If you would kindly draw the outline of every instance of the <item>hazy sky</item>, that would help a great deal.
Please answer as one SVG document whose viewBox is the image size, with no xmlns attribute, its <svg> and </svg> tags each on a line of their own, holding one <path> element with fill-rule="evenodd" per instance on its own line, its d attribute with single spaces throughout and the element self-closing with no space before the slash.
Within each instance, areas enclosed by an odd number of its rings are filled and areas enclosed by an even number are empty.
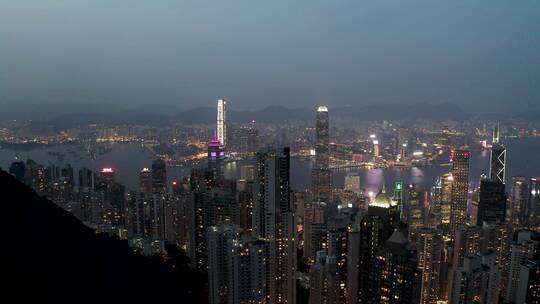
<svg viewBox="0 0 540 304">
<path fill-rule="evenodd" d="M 199 105 L 210 106 L 221 96 L 229 97 L 232 107 L 246 109 L 260 108 L 266 105 L 312 106 L 323 103 L 333 106 L 381 103 L 450 102 L 460 105 L 470 112 L 478 112 L 487 107 L 489 112 L 540 110 L 540 0 L 439 1 L 435 0 L 380 1 L 358 0 L 274 0 L 270 1 L 204 0 L 0 0 L 0 104 L 3 112 L 13 104 L 55 103 L 59 102 L 127 105 L 172 104 L 187 108 Z"/>
</svg>

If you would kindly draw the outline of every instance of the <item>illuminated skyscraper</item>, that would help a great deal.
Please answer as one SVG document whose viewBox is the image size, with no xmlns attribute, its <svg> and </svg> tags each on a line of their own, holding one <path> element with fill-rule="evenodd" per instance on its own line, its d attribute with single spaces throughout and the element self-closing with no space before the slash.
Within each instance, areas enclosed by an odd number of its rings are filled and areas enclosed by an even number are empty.
<svg viewBox="0 0 540 304">
<path fill-rule="evenodd" d="M 453 154 L 453 163 L 452 174 L 453 178 L 452 189 L 451 223 L 452 232 L 454 231 L 460 226 L 466 224 L 467 220 L 467 203 L 468 197 L 469 175 L 470 152 L 466 150 L 455 150 Z"/>
<path fill-rule="evenodd" d="M 115 177 L 115 173 L 113 169 L 109 167 L 104 167 L 100 172 L 100 176 L 105 182 L 109 184 L 114 182 Z"/>
<path fill-rule="evenodd" d="M 314 197 L 317 200 L 329 203 L 331 199 L 332 189 L 332 175 L 329 164 L 329 116 L 327 106 L 320 106 L 317 111 L 316 124 L 316 146 L 315 167 L 312 173 L 312 189 Z"/>
<path fill-rule="evenodd" d="M 222 144 L 225 147 L 227 143 L 227 126 L 226 103 L 227 103 L 225 99 L 220 99 L 218 100 L 217 109 L 217 138 Z"/>
<path fill-rule="evenodd" d="M 505 184 L 505 180 L 506 176 L 505 174 L 506 156 L 506 148 L 499 141 L 499 127 L 497 124 L 497 128 L 493 135 L 492 146 L 490 164 L 490 179 L 494 181 L 498 181 Z"/>
<path fill-rule="evenodd" d="M 140 171 L 139 176 L 140 192 L 143 193 L 151 193 L 152 191 L 152 173 L 149 168 L 144 168 Z"/>
<path fill-rule="evenodd" d="M 208 143 L 207 156 L 208 168 L 213 177 L 214 181 L 219 181 L 223 179 L 223 171 L 225 156 L 223 149 L 223 144 L 219 139 L 215 138 Z"/>
</svg>

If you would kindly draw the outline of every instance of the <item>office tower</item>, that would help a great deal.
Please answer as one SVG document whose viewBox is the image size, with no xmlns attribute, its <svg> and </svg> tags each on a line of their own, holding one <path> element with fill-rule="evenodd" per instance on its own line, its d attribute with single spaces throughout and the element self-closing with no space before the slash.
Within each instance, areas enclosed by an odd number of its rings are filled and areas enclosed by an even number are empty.
<svg viewBox="0 0 540 304">
<path fill-rule="evenodd" d="M 387 303 L 391 304 L 404 303 L 417 303 L 418 297 L 417 290 L 418 282 L 416 264 L 417 266 L 416 253 L 409 245 L 408 241 L 403 232 L 398 229 L 384 243 L 381 249 L 379 249 L 373 264 L 373 270 L 369 273 L 371 286 L 369 290 L 369 299 L 366 303 Z"/>
<path fill-rule="evenodd" d="M 539 259 L 538 255 L 540 240 L 539 235 L 535 232 L 528 230 L 519 230 L 515 235 L 515 239 L 510 246 L 510 259 L 508 276 L 508 280 L 505 298 L 505 301 L 509 303 L 516 303 L 518 292 L 520 290 L 520 286 L 525 283 L 520 281 L 520 266 L 526 261 L 530 259 Z"/>
<path fill-rule="evenodd" d="M 451 232 L 452 207 L 452 193 L 453 183 L 454 179 L 451 173 L 446 173 L 441 176 L 440 181 L 441 188 L 440 205 L 440 218 L 442 230 L 445 235 L 449 235 Z"/>
<path fill-rule="evenodd" d="M 329 116 L 327 106 L 320 106 L 317 111 L 316 122 L 316 128 L 315 167 L 312 172 L 312 190 L 315 200 L 322 201 L 322 202 L 331 203 L 332 187 L 332 174 L 330 170 L 329 159 Z"/>
<path fill-rule="evenodd" d="M 500 137 L 499 126 L 497 123 L 497 128 L 493 131 L 492 148 L 490 158 L 490 180 L 497 181 L 505 185 L 506 171 L 506 148 L 499 141 Z"/>
<path fill-rule="evenodd" d="M 240 227 L 244 233 L 252 232 L 252 223 L 254 203 L 254 195 L 253 191 L 254 187 L 254 181 L 248 181 L 241 179 L 237 181 L 236 202 L 237 200 L 238 204 L 239 221 L 238 222 Z"/>
<path fill-rule="evenodd" d="M 144 168 L 140 171 L 139 176 L 139 190 L 141 193 L 145 193 L 147 194 L 152 193 L 152 173 L 150 169 L 148 168 Z"/>
<path fill-rule="evenodd" d="M 360 287 L 358 283 L 358 279 L 360 275 L 360 252 L 361 248 L 360 243 L 360 227 L 359 223 L 354 223 L 348 233 L 347 256 L 347 272 L 346 295 L 347 303 L 358 303 L 359 291 Z M 361 217 L 361 215 L 357 215 L 357 218 Z"/>
<path fill-rule="evenodd" d="M 453 161 L 452 174 L 453 178 L 452 187 L 451 222 L 451 228 L 453 232 L 460 226 L 466 224 L 467 220 L 467 203 L 468 197 L 469 175 L 470 152 L 465 150 L 455 150 L 453 154 Z"/>
<path fill-rule="evenodd" d="M 222 144 L 224 148 L 227 144 L 227 101 L 224 99 L 220 99 L 218 100 L 217 109 L 217 138 Z"/>
<path fill-rule="evenodd" d="M 424 193 L 418 189 L 414 185 L 410 185 L 407 190 L 408 201 L 407 212 L 406 220 L 408 225 L 408 238 L 410 243 L 415 244 L 416 240 L 416 234 L 418 230 L 424 227 L 425 211 L 423 199 L 423 195 L 420 193 Z"/>
<path fill-rule="evenodd" d="M 516 292 L 516 303 L 539 304 L 540 302 L 540 261 L 531 259 L 525 261 L 520 264 L 520 269 L 519 276 L 521 284 L 518 286 L 518 290 Z"/>
<path fill-rule="evenodd" d="M 225 154 L 223 150 L 223 144 L 219 139 L 215 138 L 208 143 L 207 152 L 207 160 L 208 168 L 212 176 L 215 183 L 223 180 L 224 176 L 224 170 Z"/>
<path fill-rule="evenodd" d="M 113 227 L 118 227 L 123 228 L 125 225 L 125 187 L 117 182 L 107 183 L 107 187 L 103 191 L 103 204 L 104 208 L 103 217 L 105 221 L 105 224 L 110 225 Z"/>
<path fill-rule="evenodd" d="M 372 141 L 373 145 L 373 156 L 375 157 L 379 157 L 380 155 L 379 140 L 377 139 L 375 139 Z"/>
<path fill-rule="evenodd" d="M 529 224 L 528 225 L 532 228 L 537 229 L 540 225 L 540 177 L 531 177 L 529 185 L 529 196 L 527 205 L 528 207 L 527 214 L 529 214 L 528 220 Z"/>
<path fill-rule="evenodd" d="M 311 261 L 315 261 L 317 252 L 321 251 L 326 249 L 326 238 L 327 226 L 325 218 L 325 204 L 323 203 L 314 202 L 307 205 L 304 210 L 303 237 L 303 257 Z"/>
<path fill-rule="evenodd" d="M 434 304 L 439 300 L 441 277 L 441 266 L 443 250 L 443 236 L 441 232 L 431 228 L 423 228 L 417 232 L 417 240 L 416 244 L 417 252 L 417 265 L 419 277 L 420 291 L 420 304 Z"/>
<path fill-rule="evenodd" d="M 257 156 L 257 175 L 254 191 L 257 195 L 255 200 L 253 230 L 256 236 L 263 238 L 268 242 L 267 274 L 269 279 L 267 285 L 267 303 L 295 303 L 296 299 L 296 232 L 294 207 L 291 201 L 290 178 L 290 149 L 287 147 L 280 151 L 270 149 L 265 152 L 259 152 Z"/>
<path fill-rule="evenodd" d="M 358 173 L 350 173 L 345 176 L 344 186 L 345 184 L 345 190 L 350 191 L 359 195 L 360 195 L 361 191 L 360 186 L 360 177 Z"/>
<path fill-rule="evenodd" d="M 372 280 L 371 275 L 378 250 L 391 235 L 398 226 L 399 220 L 399 212 L 397 204 L 398 203 L 387 197 L 384 187 L 368 207 L 367 213 L 361 217 L 358 228 L 359 229 L 357 242 L 353 235 L 350 246 L 355 246 L 350 248 L 351 256 L 358 256 L 359 259 L 350 261 L 353 265 L 357 265 L 357 271 L 351 270 L 351 276 L 348 277 L 348 286 L 351 290 L 358 291 L 356 295 L 349 295 L 349 299 L 359 303 L 368 303 L 370 300 L 370 289 L 374 286 L 370 285 Z"/>
<path fill-rule="evenodd" d="M 25 183 L 25 176 L 26 170 L 25 165 L 23 161 L 16 160 L 10 164 L 9 173 L 15 177 L 15 178 L 21 182 Z"/>
<path fill-rule="evenodd" d="M 505 222 L 506 218 L 506 200 L 505 185 L 499 181 L 489 180 L 485 179 L 481 181 L 480 190 L 478 210 L 477 223 L 478 226 L 482 226 L 483 222 L 490 224 L 501 224 Z"/>
<path fill-rule="evenodd" d="M 339 279 L 337 271 L 336 260 L 335 256 L 327 256 L 324 251 L 318 251 L 316 257 L 315 263 L 310 267 L 310 289 L 309 304 L 336 304 L 340 303 L 339 292 Z"/>
<path fill-rule="evenodd" d="M 398 206 L 398 207 L 400 214 L 400 219 L 404 220 L 404 214 L 405 216 L 404 209 L 403 195 L 403 191 L 404 185 L 403 187 L 403 182 L 399 181 L 396 181 L 394 185 L 394 191 L 393 200 L 395 200 Z"/>
<path fill-rule="evenodd" d="M 100 177 L 108 184 L 110 184 L 114 182 L 115 180 L 115 173 L 113 169 L 109 167 L 104 167 L 106 168 L 102 168 L 100 172 Z"/>
<path fill-rule="evenodd" d="M 152 176 L 152 188 L 154 192 L 166 193 L 167 189 L 167 181 L 166 168 L 166 164 L 164 160 L 160 158 L 156 158 L 152 164 L 151 172 Z"/>
<path fill-rule="evenodd" d="M 241 126 L 236 132 L 235 137 L 231 137 L 229 141 L 229 147 L 233 141 L 237 144 L 235 146 L 238 153 L 246 154 L 250 154 L 254 153 L 258 151 L 258 131 L 255 127 L 254 121 L 248 125 Z"/>
<path fill-rule="evenodd" d="M 79 186 L 84 189 L 86 190 L 90 190 L 94 188 L 94 174 L 90 169 L 86 168 L 83 168 L 79 170 Z"/>
<path fill-rule="evenodd" d="M 519 176 L 512 178 L 512 184 L 508 210 L 509 218 L 509 222 L 516 228 L 525 227 L 528 218 L 527 211 L 527 200 L 529 193 L 525 177 Z"/>
<path fill-rule="evenodd" d="M 466 304 L 470 303 L 487 304 L 497 304 L 499 299 L 499 292 L 501 277 L 501 269 L 497 263 L 493 252 L 486 252 L 488 253 L 479 254 L 465 257 L 463 263 L 453 275 L 453 287 L 450 296 L 449 304 Z"/>
</svg>

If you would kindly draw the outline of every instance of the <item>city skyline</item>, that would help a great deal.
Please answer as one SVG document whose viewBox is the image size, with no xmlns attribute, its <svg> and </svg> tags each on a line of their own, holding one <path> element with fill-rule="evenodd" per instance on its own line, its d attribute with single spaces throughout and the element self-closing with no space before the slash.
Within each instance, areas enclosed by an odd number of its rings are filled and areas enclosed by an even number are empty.
<svg viewBox="0 0 540 304">
<path fill-rule="evenodd" d="M 247 304 L 540 304 L 540 89 L 539 2 L 494 0 L 469 2 L 418 0 L 394 3 L 375 1 L 278 0 L 261 3 L 245 0 L 227 1 L 28 0 L 4 2 L 0 15 L 0 105 L 0 177 L 6 256 L 2 265 L 8 297 L 30 302 L 91 302 Z"/>
</svg>

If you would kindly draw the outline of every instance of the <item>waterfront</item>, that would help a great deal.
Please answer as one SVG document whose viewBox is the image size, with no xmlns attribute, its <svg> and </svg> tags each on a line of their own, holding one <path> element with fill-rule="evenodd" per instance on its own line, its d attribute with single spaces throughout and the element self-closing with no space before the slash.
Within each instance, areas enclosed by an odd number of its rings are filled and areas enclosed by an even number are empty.
<svg viewBox="0 0 540 304">
<path fill-rule="evenodd" d="M 106 153 L 97 155 L 93 160 L 82 145 L 55 145 L 26 151 L 9 149 L 0 149 L 0 167 L 6 171 L 16 155 L 23 160 L 30 158 L 43 165 L 64 165 L 71 164 L 75 170 L 86 167 L 96 171 L 103 167 L 111 167 L 115 169 L 118 181 L 125 184 L 127 188 L 133 190 L 138 188 L 138 172 L 144 167 L 150 167 L 154 158 L 150 152 L 139 144 L 117 143 L 105 144 L 112 149 Z M 407 183 L 415 183 L 426 189 L 433 185 L 438 176 L 449 171 L 451 167 L 429 166 L 420 168 L 400 169 L 391 168 L 385 169 L 373 169 L 357 168 L 334 171 L 333 178 L 334 186 L 342 188 L 344 176 L 348 173 L 359 173 L 362 187 L 369 191 L 377 191 L 384 184 L 390 189 L 397 180 Z M 522 138 L 520 139 L 511 139 L 504 141 L 508 151 L 507 168 L 507 185 L 509 185 L 512 176 L 522 175 L 528 178 L 540 175 L 540 140 L 532 138 Z M 293 158 L 291 162 L 291 180 L 292 188 L 299 191 L 310 188 L 310 174 L 312 165 L 310 161 Z M 489 150 L 473 151 L 471 159 L 471 184 L 477 184 L 481 174 L 488 173 L 489 163 Z M 240 166 L 247 164 L 253 164 L 253 159 L 227 163 L 225 173 L 227 178 L 238 178 L 240 173 Z M 190 166 L 183 167 L 170 167 L 168 171 L 168 180 L 179 179 L 189 175 Z M 63 156 L 61 160 L 56 156 L 59 152 Z"/>
</svg>

